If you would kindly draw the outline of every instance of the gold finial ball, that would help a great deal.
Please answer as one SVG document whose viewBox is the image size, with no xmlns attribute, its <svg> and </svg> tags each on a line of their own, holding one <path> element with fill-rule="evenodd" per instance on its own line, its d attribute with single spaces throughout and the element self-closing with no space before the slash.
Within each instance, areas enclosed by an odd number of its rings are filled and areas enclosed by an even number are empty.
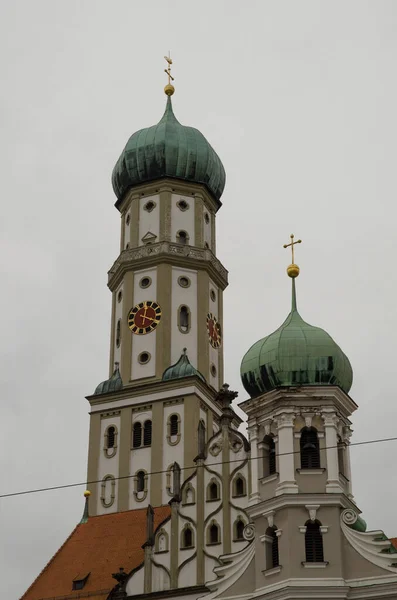
<svg viewBox="0 0 397 600">
<path fill-rule="evenodd" d="M 165 94 L 168 96 L 172 96 L 174 94 L 175 90 L 174 86 L 171 84 L 167 84 L 164 89 Z"/>
<path fill-rule="evenodd" d="M 287 267 L 287 272 L 288 276 L 292 278 L 296 278 L 299 274 L 300 273 L 300 269 L 299 266 L 293 263 Z"/>
<path fill-rule="evenodd" d="M 88 490 L 87 489 L 84 493 L 84 497 L 87 498 L 89 498 L 91 494 L 92 493 Z"/>
</svg>

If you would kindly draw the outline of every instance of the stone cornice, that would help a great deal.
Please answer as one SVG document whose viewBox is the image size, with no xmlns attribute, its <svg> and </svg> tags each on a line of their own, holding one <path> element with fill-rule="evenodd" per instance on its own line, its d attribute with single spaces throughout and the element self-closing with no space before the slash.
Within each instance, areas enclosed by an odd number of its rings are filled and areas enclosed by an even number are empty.
<svg viewBox="0 0 397 600">
<path fill-rule="evenodd" d="M 343 493 L 338 494 L 285 494 L 273 497 L 268 500 L 246 507 L 250 518 L 262 516 L 270 511 L 277 511 L 289 507 L 294 507 L 301 506 L 304 508 L 308 505 L 313 505 L 314 502 L 322 507 L 327 506 L 339 506 L 345 509 L 349 508 L 360 514 L 360 512 L 356 505 Z"/>
<path fill-rule="evenodd" d="M 150 404 L 149 396 L 158 395 L 164 402 L 169 398 L 175 400 L 185 395 L 192 393 L 196 393 L 202 401 L 208 404 L 216 415 L 220 418 L 222 415 L 222 410 L 215 400 L 217 393 L 214 388 L 209 386 L 196 376 L 192 376 L 179 379 L 164 381 L 159 381 L 154 378 L 150 381 L 143 382 L 133 385 L 125 386 L 121 390 L 106 394 L 96 395 L 90 395 L 85 398 L 90 402 L 91 412 L 102 412 L 105 406 L 115 403 L 114 411 L 117 409 L 120 402 L 125 406 L 126 400 L 130 400 L 131 405 L 140 404 Z M 237 429 L 242 422 L 242 420 L 236 413 L 232 422 Z M 189 392 L 185 391 L 188 387 Z"/>
<path fill-rule="evenodd" d="M 151 182 L 143 183 L 134 187 L 129 189 L 124 195 L 122 199 L 116 201 L 115 205 L 122 214 L 126 210 L 132 200 L 141 197 L 156 195 L 162 192 L 168 192 L 185 196 L 191 196 L 203 199 L 215 214 L 223 204 L 219 201 L 215 200 L 204 185 L 187 182 L 181 180 L 169 178 L 164 178 Z"/>
<path fill-rule="evenodd" d="M 344 392 L 337 386 L 302 386 L 300 387 L 288 387 L 276 389 L 257 397 L 240 402 L 239 406 L 248 416 L 248 421 L 257 419 L 266 420 L 273 416 L 277 412 L 284 412 L 292 409 L 300 413 L 303 409 L 308 412 L 310 411 L 317 412 L 321 407 L 334 406 L 341 414 L 346 419 L 358 408 L 357 404 Z"/>
<path fill-rule="evenodd" d="M 139 269 L 146 267 L 157 265 L 161 262 L 174 264 L 179 267 L 183 266 L 190 269 L 203 269 L 207 270 L 212 278 L 219 286 L 223 290 L 228 286 L 228 272 L 221 263 L 215 256 L 210 249 L 194 247 L 166 241 L 162 241 L 155 244 L 141 246 L 123 251 L 115 261 L 108 273 L 108 286 L 111 291 L 115 290 L 121 282 L 124 273 L 132 269 Z"/>
</svg>

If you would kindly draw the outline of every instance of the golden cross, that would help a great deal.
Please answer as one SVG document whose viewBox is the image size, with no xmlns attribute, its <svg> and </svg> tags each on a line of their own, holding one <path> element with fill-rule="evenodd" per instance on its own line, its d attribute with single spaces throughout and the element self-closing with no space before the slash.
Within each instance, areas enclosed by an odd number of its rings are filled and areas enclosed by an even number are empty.
<svg viewBox="0 0 397 600">
<path fill-rule="evenodd" d="M 300 239 L 294 242 L 294 234 L 290 234 L 291 242 L 282 246 L 285 248 L 291 247 L 292 255 L 292 264 L 294 264 L 294 245 L 297 244 L 302 243 L 302 239 L 301 241 Z"/>
<path fill-rule="evenodd" d="M 166 69 L 164 69 L 164 71 L 168 76 L 168 85 L 172 84 L 171 83 L 171 80 L 174 81 L 174 79 L 171 74 L 171 70 L 172 60 L 170 56 L 170 50 L 169 52 L 169 56 L 164 56 L 164 58 L 167 62 L 168 64 L 168 68 Z"/>
</svg>

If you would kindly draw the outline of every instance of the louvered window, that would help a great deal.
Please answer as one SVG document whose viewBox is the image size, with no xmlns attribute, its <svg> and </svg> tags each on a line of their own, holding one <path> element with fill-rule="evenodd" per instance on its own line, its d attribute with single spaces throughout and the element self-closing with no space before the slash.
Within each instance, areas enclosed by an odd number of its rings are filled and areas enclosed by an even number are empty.
<svg viewBox="0 0 397 600">
<path fill-rule="evenodd" d="M 323 546 L 323 542 L 322 535 L 320 528 L 320 523 L 317 521 L 314 522 L 310 521 L 306 523 L 305 544 L 306 558 L 306 562 L 324 562 Z"/>
<path fill-rule="evenodd" d="M 244 535 L 243 534 L 245 525 L 243 521 L 242 520 L 238 520 L 236 524 L 236 531 L 235 529 L 236 536 L 236 540 L 242 540 L 244 539 Z"/>
<path fill-rule="evenodd" d="M 301 469 L 309 469 L 320 468 L 320 454 L 318 437 L 316 429 L 311 427 L 302 429 L 300 442 L 301 464 Z"/>
<path fill-rule="evenodd" d="M 278 542 L 278 538 L 276 534 L 276 533 L 275 529 L 273 532 L 272 549 L 272 566 L 273 568 L 279 566 L 279 553 Z"/>
<path fill-rule="evenodd" d="M 193 535 L 192 531 L 189 527 L 185 529 L 183 533 L 183 547 L 188 548 L 193 546 Z"/>
<path fill-rule="evenodd" d="M 142 426 L 140 422 L 136 422 L 133 427 L 133 448 L 137 448 L 141 446 L 142 440 Z"/>
<path fill-rule="evenodd" d="M 218 525 L 214 524 L 210 526 L 209 535 L 209 543 L 214 544 L 218 543 L 219 541 L 219 529 Z"/>
<path fill-rule="evenodd" d="M 150 420 L 146 420 L 144 424 L 144 446 L 150 446 L 152 441 L 152 423 Z"/>
<path fill-rule="evenodd" d="M 170 436 L 174 436 L 178 435 L 179 431 L 179 427 L 178 416 L 176 415 L 171 415 L 169 422 L 170 428 Z"/>
<path fill-rule="evenodd" d="M 279 566 L 279 557 L 278 538 L 276 532 L 278 527 L 274 526 L 268 528 L 266 531 L 267 540 L 266 538 L 266 569 L 268 570 Z"/>
<path fill-rule="evenodd" d="M 112 426 L 108 428 L 107 435 L 107 445 L 108 449 L 113 448 L 114 448 L 115 442 L 115 428 Z"/>
</svg>

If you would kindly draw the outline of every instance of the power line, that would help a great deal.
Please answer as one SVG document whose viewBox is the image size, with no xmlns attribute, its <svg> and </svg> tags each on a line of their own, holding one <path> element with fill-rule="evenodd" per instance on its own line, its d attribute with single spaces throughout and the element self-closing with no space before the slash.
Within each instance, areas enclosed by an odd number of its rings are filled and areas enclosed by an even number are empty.
<svg viewBox="0 0 397 600">
<path fill-rule="evenodd" d="M 5 498 L 26 495 L 35 493 L 53 491 L 57 490 L 89 485 L 98 483 L 102 483 L 102 480 L 94 480 L 86 482 L 87 481 L 42 488 L 33 489 L 5 494 L 0 494 L 0 499 Z M 396 437 L 376 439 L 350 443 L 348 447 L 355 446 L 359 446 L 384 442 L 397 441 L 397 435 Z M 236 459 L 228 461 L 223 461 L 212 463 L 208 466 L 217 466 L 225 464 L 233 464 L 238 462 L 242 462 L 242 459 Z M 295 454 L 299 454 L 300 450 L 275 454 L 279 457 Z M 155 475 L 167 473 L 170 470 L 167 469 L 146 473 L 146 475 Z M 131 478 L 136 476 L 135 475 L 130 475 L 114 477 L 114 480 L 122 480 Z M 319 450 L 325 450 L 334 448 L 338 448 L 345 445 L 334 445 L 321 448 Z M 181 471 L 195 469 L 197 465 L 192 465 L 187 467 L 181 467 Z M 247 461 L 260 460 L 264 457 L 258 456 L 256 457 L 248 457 Z"/>
</svg>

